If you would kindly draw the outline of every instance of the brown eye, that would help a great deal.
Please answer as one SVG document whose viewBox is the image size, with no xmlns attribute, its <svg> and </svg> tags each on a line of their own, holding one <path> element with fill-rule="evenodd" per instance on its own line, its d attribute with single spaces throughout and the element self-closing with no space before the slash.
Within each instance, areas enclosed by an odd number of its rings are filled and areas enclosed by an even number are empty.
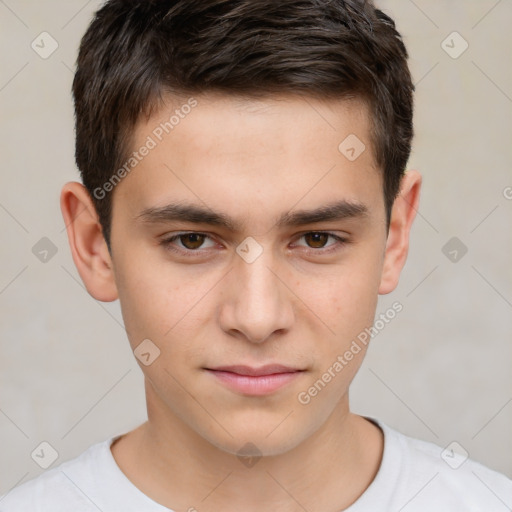
<svg viewBox="0 0 512 512">
<path fill-rule="evenodd" d="M 188 234 L 179 235 L 179 239 L 184 247 L 191 250 L 199 249 L 204 242 L 206 235 L 199 233 L 186 233 Z"/>
<path fill-rule="evenodd" d="M 323 248 L 331 235 L 327 233 L 317 232 L 313 232 L 304 235 L 303 234 L 304 238 L 310 247 L 315 248 Z"/>
<path fill-rule="evenodd" d="M 181 255 L 192 256 L 198 256 L 204 254 L 205 250 L 210 249 L 215 245 L 211 237 L 204 233 L 196 232 L 183 232 L 161 240 L 160 244 L 168 250 Z M 204 244 L 209 241 L 211 245 L 206 245 Z"/>
<path fill-rule="evenodd" d="M 304 233 L 300 237 L 297 246 L 310 255 L 316 255 L 320 256 L 330 254 L 340 250 L 350 241 L 346 238 L 342 237 L 330 232 L 316 231 Z"/>
</svg>

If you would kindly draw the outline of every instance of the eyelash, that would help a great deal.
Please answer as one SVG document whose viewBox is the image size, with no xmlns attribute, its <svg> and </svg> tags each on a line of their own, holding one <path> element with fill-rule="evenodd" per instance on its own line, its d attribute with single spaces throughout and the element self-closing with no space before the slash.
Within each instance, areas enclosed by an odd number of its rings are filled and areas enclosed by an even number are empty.
<svg viewBox="0 0 512 512">
<path fill-rule="evenodd" d="M 159 241 L 159 244 L 163 246 L 167 250 L 176 254 L 188 257 L 193 257 L 200 256 L 204 250 L 198 249 L 194 250 L 190 249 L 178 249 L 171 243 L 183 236 L 191 234 L 204 236 L 212 240 L 212 239 L 208 234 L 200 232 L 182 232 Z M 310 231 L 302 234 L 297 240 L 299 240 L 309 234 L 321 234 L 328 235 L 336 240 L 336 243 L 331 245 L 327 249 L 321 248 L 317 249 L 311 248 L 306 252 L 309 254 L 322 255 L 329 254 L 340 249 L 342 246 L 347 244 L 350 240 L 326 231 Z"/>
</svg>

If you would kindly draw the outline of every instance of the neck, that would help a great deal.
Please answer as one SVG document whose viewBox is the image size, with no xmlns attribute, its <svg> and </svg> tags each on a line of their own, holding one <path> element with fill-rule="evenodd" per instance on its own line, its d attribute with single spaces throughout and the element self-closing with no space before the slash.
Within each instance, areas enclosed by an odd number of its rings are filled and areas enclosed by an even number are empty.
<svg viewBox="0 0 512 512">
<path fill-rule="evenodd" d="M 155 501 L 173 510 L 230 511 L 243 510 L 247 512 L 276 509 L 285 512 L 344 509 L 356 501 L 374 479 L 381 461 L 383 446 L 383 436 L 379 428 L 367 420 L 349 412 L 348 396 L 343 397 L 326 422 L 300 444 L 284 453 L 252 459 L 242 459 L 211 444 L 173 414 L 160 400 L 151 387 L 146 385 L 148 421 L 120 439 L 111 448 L 116 462 L 129 479 L 144 493 Z"/>
</svg>

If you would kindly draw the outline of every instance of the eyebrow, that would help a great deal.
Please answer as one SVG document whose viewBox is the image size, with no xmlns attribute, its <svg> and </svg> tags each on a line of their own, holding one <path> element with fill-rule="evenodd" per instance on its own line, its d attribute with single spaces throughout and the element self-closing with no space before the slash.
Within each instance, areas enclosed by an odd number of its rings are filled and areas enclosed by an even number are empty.
<svg viewBox="0 0 512 512">
<path fill-rule="evenodd" d="M 234 232 L 242 232 L 243 225 L 225 214 L 196 204 L 179 202 L 170 204 L 160 207 L 148 207 L 136 216 L 136 220 L 146 223 L 166 223 L 178 221 L 196 224 L 205 224 L 225 228 Z M 358 217 L 365 217 L 368 213 L 368 208 L 362 203 L 353 201 L 342 200 L 324 205 L 316 209 L 291 211 L 283 213 L 277 220 L 275 224 L 280 228 L 287 227 L 295 227 L 315 223 L 341 220 Z"/>
</svg>

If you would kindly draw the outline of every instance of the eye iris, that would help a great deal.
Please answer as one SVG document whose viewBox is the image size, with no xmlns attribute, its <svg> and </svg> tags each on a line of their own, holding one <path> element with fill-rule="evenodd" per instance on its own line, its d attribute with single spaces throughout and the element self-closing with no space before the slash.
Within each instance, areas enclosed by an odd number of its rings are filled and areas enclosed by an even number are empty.
<svg viewBox="0 0 512 512">
<path fill-rule="evenodd" d="M 314 248 L 322 248 L 325 244 L 326 243 L 329 236 L 328 234 L 324 233 L 310 233 L 305 235 L 305 237 L 308 241 L 308 245 L 312 246 Z M 310 244 L 311 240 L 313 245 Z"/>
<path fill-rule="evenodd" d="M 197 249 L 201 246 L 204 241 L 205 235 L 194 233 L 185 234 L 180 236 L 180 240 L 184 246 L 188 249 Z"/>
<path fill-rule="evenodd" d="M 179 238 L 184 247 L 190 250 L 192 250 L 200 248 L 204 241 L 206 235 L 198 233 L 188 233 L 179 236 Z M 303 236 L 306 238 L 308 245 L 314 248 L 320 248 L 324 247 L 330 235 L 326 233 L 312 232 Z"/>
</svg>

